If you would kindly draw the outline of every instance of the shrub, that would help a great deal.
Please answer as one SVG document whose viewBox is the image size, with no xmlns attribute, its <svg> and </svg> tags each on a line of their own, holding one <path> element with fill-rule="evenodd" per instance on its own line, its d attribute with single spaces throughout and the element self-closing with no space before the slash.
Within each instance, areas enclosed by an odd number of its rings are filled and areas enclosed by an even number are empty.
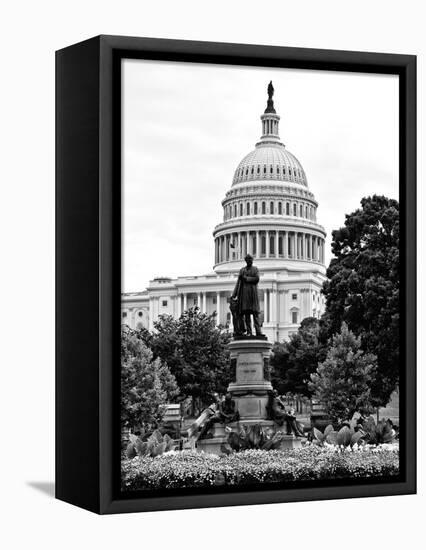
<svg viewBox="0 0 426 550">
<path fill-rule="evenodd" d="M 169 451 L 174 450 L 175 445 L 173 439 L 168 434 L 162 435 L 159 430 L 155 430 L 146 441 L 144 441 L 138 437 L 130 433 L 130 441 L 126 449 L 126 455 L 128 459 L 133 459 L 138 455 L 142 457 L 146 456 L 155 457 Z"/>
<path fill-rule="evenodd" d="M 366 446 L 355 450 L 349 448 L 343 451 L 330 447 L 323 448 L 312 445 L 308 445 L 301 449 L 282 451 L 249 450 L 225 456 L 219 456 L 189 451 L 167 453 L 155 458 L 147 457 L 136 457 L 132 459 L 122 459 L 122 490 L 164 489 L 221 485 L 244 485 L 258 483 L 291 482 L 305 480 L 326 480 L 340 478 L 365 478 L 391 476 L 399 474 L 399 454 L 397 450 L 384 447 L 371 448 Z"/>
</svg>

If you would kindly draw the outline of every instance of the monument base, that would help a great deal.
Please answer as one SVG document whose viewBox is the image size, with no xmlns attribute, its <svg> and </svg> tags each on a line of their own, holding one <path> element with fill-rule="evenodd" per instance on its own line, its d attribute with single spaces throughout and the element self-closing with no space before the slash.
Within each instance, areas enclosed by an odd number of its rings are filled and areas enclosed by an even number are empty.
<svg viewBox="0 0 426 550">
<path fill-rule="evenodd" d="M 281 443 L 279 450 L 296 449 L 301 448 L 302 446 L 302 438 L 294 436 L 295 435 L 285 435 L 282 440 Z"/>
<path fill-rule="evenodd" d="M 203 439 L 197 441 L 197 451 L 206 453 L 210 454 L 214 454 L 218 455 L 222 453 L 221 448 L 222 444 L 226 444 L 228 440 L 228 436 L 220 436 L 216 437 Z"/>
</svg>

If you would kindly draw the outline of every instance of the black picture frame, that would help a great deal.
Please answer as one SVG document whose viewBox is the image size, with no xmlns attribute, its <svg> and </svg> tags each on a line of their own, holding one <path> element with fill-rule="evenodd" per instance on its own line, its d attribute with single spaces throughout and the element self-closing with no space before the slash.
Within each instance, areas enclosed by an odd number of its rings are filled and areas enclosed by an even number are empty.
<svg viewBox="0 0 426 550">
<path fill-rule="evenodd" d="M 127 512 L 389 495 L 416 493 L 416 56 L 357 52 L 111 36 L 102 35 L 56 52 L 56 498 L 101 514 Z M 266 486 L 252 490 L 222 491 L 126 495 L 120 492 L 120 427 L 119 423 L 121 258 L 121 122 L 120 118 L 121 90 L 120 66 L 122 58 L 293 68 L 351 72 L 395 74 L 399 76 L 400 161 L 399 166 L 401 227 L 401 361 L 404 366 L 400 382 L 401 474 L 397 481 L 382 483 L 364 480 L 279 488 Z"/>
</svg>

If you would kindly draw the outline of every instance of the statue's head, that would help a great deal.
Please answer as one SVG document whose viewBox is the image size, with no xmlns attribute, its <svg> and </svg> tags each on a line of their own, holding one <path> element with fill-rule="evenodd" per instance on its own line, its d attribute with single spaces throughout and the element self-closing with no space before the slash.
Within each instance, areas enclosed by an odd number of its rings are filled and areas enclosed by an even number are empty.
<svg viewBox="0 0 426 550">
<path fill-rule="evenodd" d="M 248 267 L 251 267 L 253 264 L 253 257 L 249 254 L 248 253 L 245 257 L 245 260 Z"/>
<path fill-rule="evenodd" d="M 228 401 L 230 401 L 232 398 L 232 396 L 230 392 L 227 392 L 225 395 L 225 399 Z"/>
</svg>

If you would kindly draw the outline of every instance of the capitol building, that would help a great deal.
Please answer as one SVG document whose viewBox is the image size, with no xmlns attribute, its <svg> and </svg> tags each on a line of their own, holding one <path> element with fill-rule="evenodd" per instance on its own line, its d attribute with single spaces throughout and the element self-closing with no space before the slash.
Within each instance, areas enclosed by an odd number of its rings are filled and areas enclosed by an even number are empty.
<svg viewBox="0 0 426 550">
<path fill-rule="evenodd" d="M 309 187 L 306 174 L 299 160 L 286 148 L 279 135 L 280 117 L 274 108 L 272 82 L 268 89 L 269 97 L 265 111 L 261 116 L 261 136 L 254 149 L 243 158 L 236 168 L 230 188 L 222 201 L 223 220 L 213 229 L 214 247 L 213 271 L 207 274 L 172 278 L 164 277 L 151 280 L 145 291 L 122 294 L 121 321 L 131 327 L 153 329 L 154 322 L 162 315 L 171 315 L 177 319 L 186 309 L 197 306 L 208 315 L 216 312 L 216 324 L 232 329 L 232 318 L 229 311 L 229 299 L 233 292 L 239 270 L 245 265 L 244 258 L 247 253 L 251 254 L 260 273 L 258 289 L 263 331 L 271 342 L 284 340 L 297 330 L 304 317 L 321 317 L 325 306 L 321 290 L 325 278 L 324 251 L 326 231 L 317 221 L 318 203 Z"/>
</svg>

